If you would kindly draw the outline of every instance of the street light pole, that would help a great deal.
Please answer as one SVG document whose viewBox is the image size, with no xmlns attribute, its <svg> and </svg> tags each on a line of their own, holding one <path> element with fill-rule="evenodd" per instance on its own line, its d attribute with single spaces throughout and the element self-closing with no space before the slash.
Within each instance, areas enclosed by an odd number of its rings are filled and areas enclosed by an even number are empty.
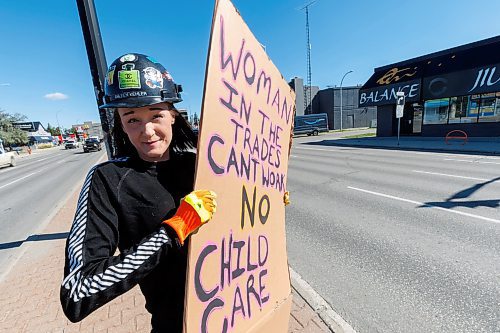
<svg viewBox="0 0 500 333">
<path fill-rule="evenodd" d="M 348 74 L 354 72 L 351 70 L 347 72 L 346 72 L 342 78 L 341 80 L 340 87 L 340 130 L 342 133 L 343 129 L 343 125 L 342 127 L 343 119 L 343 115 L 342 110 L 343 112 L 342 106 L 343 108 L 342 95 L 342 86 L 344 78 L 348 75 Z"/>
<path fill-rule="evenodd" d="M 58 113 L 62 111 L 60 110 L 59 109 L 56 113 L 56 117 L 58 128 L 59 134 L 58 139 L 59 144 L 62 142 L 59 139 L 61 137 L 62 133 L 58 117 Z"/>
</svg>

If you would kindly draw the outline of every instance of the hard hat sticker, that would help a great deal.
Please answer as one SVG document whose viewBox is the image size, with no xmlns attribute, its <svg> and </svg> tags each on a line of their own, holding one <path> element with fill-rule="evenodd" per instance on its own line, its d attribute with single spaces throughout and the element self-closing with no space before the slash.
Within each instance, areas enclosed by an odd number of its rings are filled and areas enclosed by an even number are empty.
<svg viewBox="0 0 500 333">
<path fill-rule="evenodd" d="M 120 60 L 122 63 L 125 62 L 132 62 L 137 60 L 137 59 L 136 55 L 132 54 L 127 54 L 123 56 L 120 59 Z"/>
<path fill-rule="evenodd" d="M 173 79 L 169 72 L 167 71 L 166 71 L 162 74 L 163 78 L 169 79 L 167 80 L 173 81 Z"/>
<path fill-rule="evenodd" d="M 163 80 L 162 73 L 158 70 L 156 68 L 150 67 L 146 67 L 148 68 L 143 69 L 145 82 L 151 88 L 163 88 Z"/>
<path fill-rule="evenodd" d="M 113 84 L 113 79 L 116 65 L 115 67 L 114 65 L 110 67 L 107 73 L 106 77 L 108 85 L 109 86 Z"/>
<path fill-rule="evenodd" d="M 122 66 L 122 70 L 118 72 L 119 88 L 122 89 L 128 89 L 141 88 L 140 75 L 139 71 L 134 69 L 136 65 L 132 64 L 126 64 Z"/>
</svg>

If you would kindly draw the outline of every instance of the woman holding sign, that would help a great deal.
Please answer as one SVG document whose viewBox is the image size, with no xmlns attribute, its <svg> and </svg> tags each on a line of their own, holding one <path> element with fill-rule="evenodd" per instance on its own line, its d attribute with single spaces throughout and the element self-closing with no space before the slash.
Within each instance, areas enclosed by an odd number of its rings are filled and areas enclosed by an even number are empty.
<svg viewBox="0 0 500 333">
<path fill-rule="evenodd" d="M 146 301 L 146 307 L 152 316 L 152 332 L 182 332 L 185 279 L 187 259 L 186 238 L 211 218 L 216 209 L 215 193 L 208 191 L 193 191 L 195 167 L 195 154 L 186 151 L 196 146 L 196 138 L 189 125 L 174 107 L 174 103 L 180 102 L 181 87 L 175 83 L 163 66 L 151 58 L 140 54 L 127 54 L 115 60 L 109 68 L 106 79 L 106 103 L 102 108 L 115 108 L 113 134 L 118 158 L 98 165 L 91 169 L 84 183 L 79 199 L 74 221 L 66 245 L 66 260 L 60 298 L 64 312 L 72 322 L 80 321 L 96 309 L 139 284 Z"/>
</svg>

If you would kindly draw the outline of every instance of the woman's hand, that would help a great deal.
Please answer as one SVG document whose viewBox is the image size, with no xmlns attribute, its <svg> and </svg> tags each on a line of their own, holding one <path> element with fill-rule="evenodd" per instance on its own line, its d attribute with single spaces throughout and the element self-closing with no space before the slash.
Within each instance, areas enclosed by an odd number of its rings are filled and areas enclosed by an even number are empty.
<svg viewBox="0 0 500 333">
<path fill-rule="evenodd" d="M 181 200 L 181 203 L 175 215 L 171 218 L 163 222 L 171 227 L 177 234 L 181 243 L 184 244 L 185 239 L 191 234 L 195 232 L 203 224 L 209 221 L 213 216 L 216 211 L 217 204 L 216 201 L 216 195 L 213 191 L 203 190 L 197 190 L 192 192 Z"/>
</svg>

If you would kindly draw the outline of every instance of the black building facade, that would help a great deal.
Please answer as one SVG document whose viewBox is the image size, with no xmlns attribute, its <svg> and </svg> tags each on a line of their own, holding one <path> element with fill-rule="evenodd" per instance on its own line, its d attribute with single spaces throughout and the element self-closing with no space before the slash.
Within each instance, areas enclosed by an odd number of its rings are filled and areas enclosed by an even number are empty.
<svg viewBox="0 0 500 333">
<path fill-rule="evenodd" d="M 329 120 L 329 129 L 340 130 L 340 120 L 342 116 L 342 129 L 366 127 L 372 127 L 375 123 L 377 116 L 377 108 L 372 106 L 358 106 L 359 94 L 360 86 L 348 86 L 343 88 L 335 87 L 320 90 L 313 101 L 313 109 L 318 111 L 314 113 L 327 113 Z M 342 101 L 339 95 L 342 93 Z M 340 106 L 342 102 L 342 111 Z"/>
<path fill-rule="evenodd" d="M 470 136 L 500 136 L 500 36 L 498 36 L 416 58 L 377 68 L 374 73 L 361 89 L 359 99 L 359 106 L 377 106 L 377 136 L 397 136 L 397 121 L 395 113 L 396 95 L 397 91 L 403 91 L 406 97 L 403 117 L 401 119 L 401 135 L 444 136 L 451 130 L 463 130 Z"/>
</svg>

